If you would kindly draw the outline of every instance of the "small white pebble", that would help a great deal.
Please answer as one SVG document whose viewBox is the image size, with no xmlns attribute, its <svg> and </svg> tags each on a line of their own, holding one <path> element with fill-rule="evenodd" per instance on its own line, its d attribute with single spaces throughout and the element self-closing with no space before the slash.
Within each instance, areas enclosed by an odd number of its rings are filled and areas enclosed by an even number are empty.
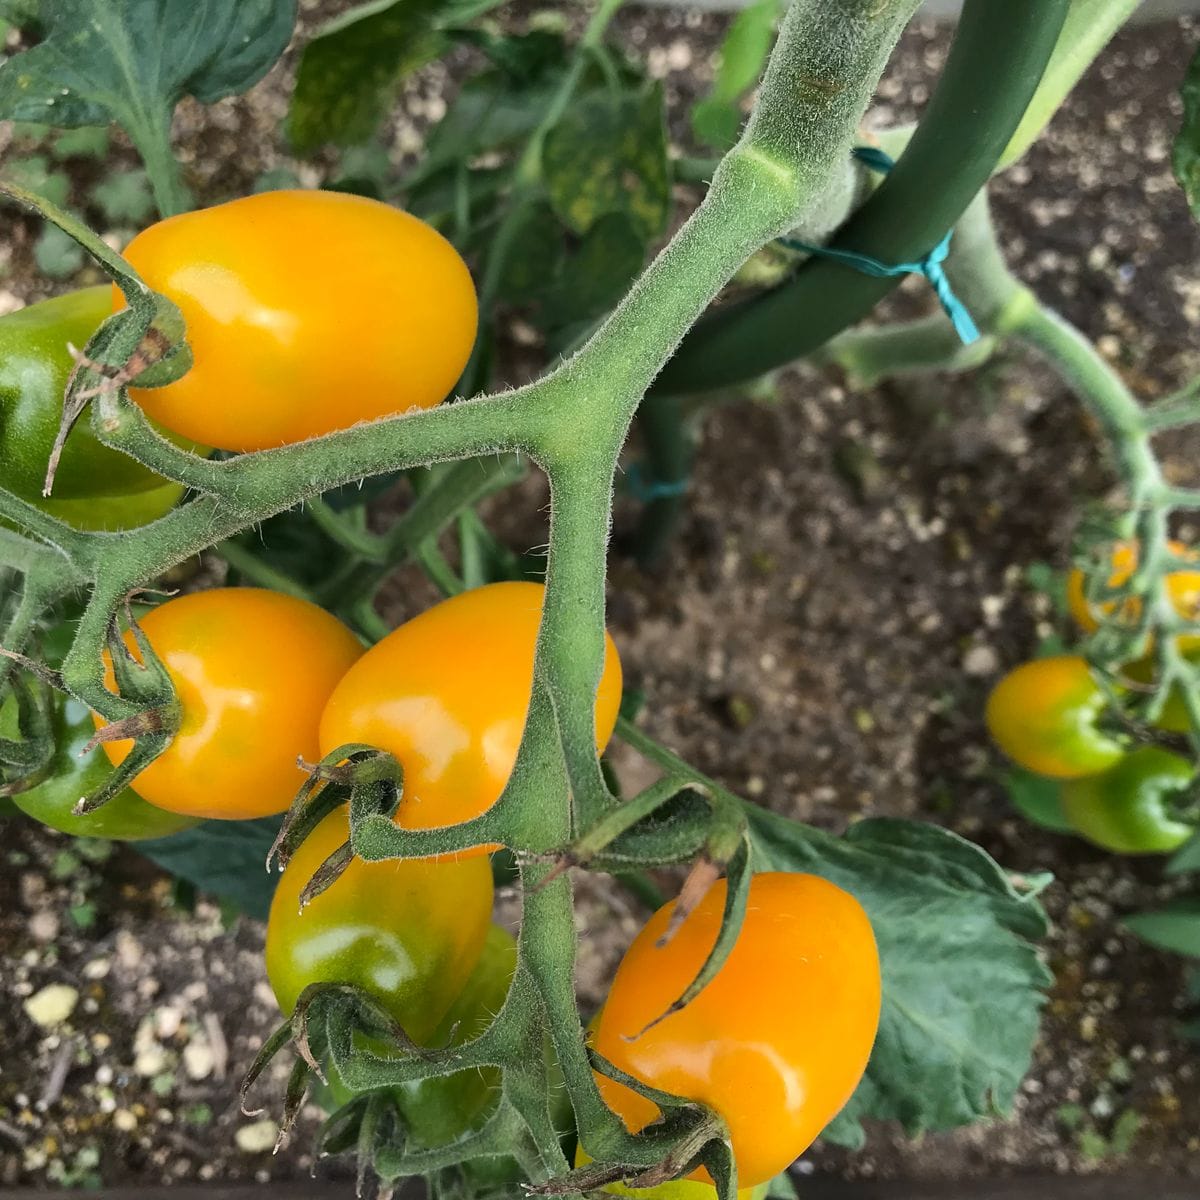
<svg viewBox="0 0 1200 1200">
<path fill-rule="evenodd" d="M 23 1006 L 25 1012 L 34 1023 L 43 1028 L 49 1028 L 65 1022 L 70 1016 L 78 1003 L 79 993 L 75 988 L 64 984 L 52 984 L 42 989 L 24 1001 Z"/>
<path fill-rule="evenodd" d="M 235 1132 L 234 1139 L 238 1149 L 247 1154 L 255 1154 L 267 1152 L 274 1147 L 278 1134 L 278 1126 L 275 1121 L 267 1118 L 242 1126 Z"/>
</svg>

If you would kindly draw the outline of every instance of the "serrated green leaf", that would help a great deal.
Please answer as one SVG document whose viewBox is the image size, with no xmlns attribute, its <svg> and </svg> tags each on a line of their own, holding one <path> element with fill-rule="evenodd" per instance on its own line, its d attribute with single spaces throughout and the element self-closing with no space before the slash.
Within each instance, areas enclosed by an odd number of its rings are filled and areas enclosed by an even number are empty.
<svg viewBox="0 0 1200 1200">
<path fill-rule="evenodd" d="M 0 64 L 0 117 L 45 122 L 60 127 L 106 125 L 114 119 L 132 133 L 166 117 L 186 94 L 206 104 L 249 88 L 263 76 L 287 44 L 295 21 L 294 0 L 56 0 L 42 13 L 47 22 L 44 41 Z"/>
<path fill-rule="evenodd" d="M 756 83 L 761 74 L 774 39 L 775 24 L 780 8 L 780 0 L 757 0 L 737 14 L 720 49 L 720 60 L 712 90 L 695 107 L 692 114 L 693 129 L 700 140 L 724 149 L 735 142 L 743 117 L 738 102 Z"/>
<path fill-rule="evenodd" d="M 870 916 L 880 951 L 884 989 L 880 1030 L 865 1078 L 845 1109 L 823 1134 L 829 1140 L 852 1146 L 862 1143 L 864 1118 L 898 1120 L 910 1133 L 958 1127 L 995 1111 L 1008 1111 L 1030 1062 L 1045 987 L 1051 980 L 1032 943 L 1046 935 L 1046 918 L 1039 904 L 1015 888 L 1006 873 L 983 850 L 937 826 L 890 820 L 868 820 L 855 825 L 840 839 L 753 807 L 748 807 L 756 869 L 807 871 L 823 876 L 856 895 Z"/>
<path fill-rule="evenodd" d="M 597 220 L 584 236 L 565 264 L 550 303 L 556 325 L 561 325 L 594 319 L 609 311 L 623 296 L 643 265 L 647 247 L 629 215 L 624 213 L 609 213 Z"/>
<path fill-rule="evenodd" d="M 1122 924 L 1144 941 L 1160 949 L 1200 959 L 1200 897 L 1181 897 L 1159 910 L 1134 914 L 1126 918 Z"/>
<path fill-rule="evenodd" d="M 166 838 L 138 842 L 134 848 L 170 873 L 221 900 L 235 904 L 240 910 L 257 919 L 266 919 L 278 876 L 267 872 L 265 867 L 266 857 L 281 825 L 282 816 L 244 821 L 205 821 L 194 827 Z"/>
<path fill-rule="evenodd" d="M 550 201 L 562 220 L 575 232 L 585 234 L 603 215 L 620 212 L 629 217 L 642 239 L 651 240 L 662 234 L 670 211 L 670 178 L 662 90 L 657 83 L 636 93 L 595 92 L 574 104 L 547 136 L 543 152 L 543 174 Z"/>
<path fill-rule="evenodd" d="M 1055 781 L 1018 768 L 1012 768 L 1004 778 L 1004 784 L 1013 805 L 1026 819 L 1039 826 L 1057 833 L 1073 833 L 1074 831 L 1063 810 L 1060 784 Z"/>
<path fill-rule="evenodd" d="M 434 24 L 445 0 L 375 0 L 353 9 L 325 25 L 305 47 L 301 57 L 288 118 L 289 139 L 297 151 L 304 154 L 327 142 L 346 145 L 367 140 L 374 132 L 395 99 L 397 88 L 408 74 L 440 55 L 447 42 Z"/>
<path fill-rule="evenodd" d="M 1173 148 L 1172 163 L 1176 177 L 1186 197 L 1193 216 L 1200 220 L 1200 48 L 1191 62 L 1182 84 L 1180 93 L 1183 104 L 1183 120 Z"/>
<path fill-rule="evenodd" d="M 70 278 L 82 268 L 87 257 L 82 247 L 64 231 L 53 225 L 46 223 L 40 232 L 34 246 L 34 259 L 40 271 L 50 278 L 58 280 Z"/>
<path fill-rule="evenodd" d="M 100 209 L 111 223 L 139 226 L 151 216 L 155 209 L 154 198 L 146 171 L 140 168 L 112 171 L 91 189 L 90 198 Z"/>
</svg>

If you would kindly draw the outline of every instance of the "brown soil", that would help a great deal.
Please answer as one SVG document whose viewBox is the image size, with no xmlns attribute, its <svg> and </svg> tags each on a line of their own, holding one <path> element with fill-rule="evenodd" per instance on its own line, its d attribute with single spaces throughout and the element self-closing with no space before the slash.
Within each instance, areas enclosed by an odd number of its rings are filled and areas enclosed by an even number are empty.
<svg viewBox="0 0 1200 1200">
<path fill-rule="evenodd" d="M 1195 1052 L 1175 1031 L 1186 993 L 1180 961 L 1146 948 L 1120 929 L 1120 917 L 1169 895 L 1156 862 L 1115 858 L 1026 826 L 1008 808 L 979 719 L 987 686 L 1056 625 L 1049 603 L 1022 583 L 1032 562 L 1065 563 L 1075 515 L 1113 485 L 1098 439 L 1063 386 L 1029 356 L 1008 353 L 968 379 L 940 378 L 860 392 L 808 367 L 783 373 L 770 391 L 714 412 L 706 424 L 688 516 L 670 560 L 652 577 L 614 556 L 610 595 L 613 626 L 632 680 L 648 693 L 644 724 L 712 776 L 770 807 L 832 829 L 875 813 L 936 820 L 978 841 L 1014 871 L 1052 870 L 1057 881 L 1045 895 L 1055 926 L 1046 951 L 1057 978 L 1033 1070 L 1011 1117 L 911 1142 L 894 1128 L 875 1128 L 860 1155 L 818 1146 L 798 1169 L 919 1179 L 1156 1167 L 1200 1177 L 1194 1114 L 1200 1104 Z M 171 886 L 129 849 L 92 861 L 66 840 L 23 823 L 6 823 L 0 899 L 0 1185 L 296 1179 L 310 1168 L 304 1131 L 272 1158 L 273 1123 L 239 1115 L 233 1086 L 278 1014 L 261 970 L 262 926 L 242 919 L 229 928 L 205 900 L 189 915 L 170 906 Z M 1200 242 L 1165 162 L 1192 26 L 1160 25 L 1121 35 L 1055 121 L 1046 140 L 994 187 L 999 222 L 1023 277 L 1092 336 L 1143 396 L 1158 396 L 1200 370 L 1193 331 L 1200 322 Z M 208 199 L 231 194 L 279 159 L 277 132 L 288 80 L 286 64 L 247 97 L 181 113 L 177 140 L 194 151 L 193 182 Z M 620 19 L 621 36 L 663 76 L 680 106 L 698 91 L 724 23 L 717 17 L 631 12 Z M 625 895 L 591 880 L 581 885 L 581 994 L 593 1000 L 643 912 Z M 915 26 L 880 91 L 879 123 L 917 115 L 948 44 L 944 28 Z M 30 224 L 18 220 L 0 246 L 10 268 L 0 283 L 0 310 L 49 290 L 32 276 Z M 437 67 L 409 87 L 392 143 L 401 159 L 449 82 Z M 537 482 L 497 516 L 515 549 L 545 541 Z M 24 1008 L 31 996 L 59 983 L 78 993 L 66 1025 L 39 1029 Z M 1163 447 L 1179 480 L 1188 478 L 1197 439 L 1178 437 Z M 1107 1146 L 1115 1128 L 1138 1126 L 1125 1162 Z M 871 469 L 847 477 L 845 447 L 865 450 Z M 393 617 L 421 602 L 421 593 L 396 586 Z M 917 286 L 895 301 L 907 312 L 928 302 Z M 622 500 L 619 531 L 634 514 Z M 278 1078 L 259 1094 L 281 1094 Z"/>
</svg>

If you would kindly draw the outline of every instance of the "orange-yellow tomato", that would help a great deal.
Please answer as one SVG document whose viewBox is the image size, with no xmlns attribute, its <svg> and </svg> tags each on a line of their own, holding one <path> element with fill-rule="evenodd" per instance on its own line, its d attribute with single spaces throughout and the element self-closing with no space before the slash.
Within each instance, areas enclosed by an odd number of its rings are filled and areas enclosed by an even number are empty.
<svg viewBox="0 0 1200 1200">
<path fill-rule="evenodd" d="M 774 1177 L 804 1151 L 849 1099 L 864 1072 L 877 1031 L 881 1004 L 880 962 L 870 923 L 858 900 L 831 883 L 813 875 L 773 872 L 753 877 L 744 925 L 728 960 L 711 983 L 685 1008 L 642 1032 L 675 1001 L 699 971 L 719 932 L 726 892 L 723 879 L 711 889 L 666 947 L 657 946 L 675 905 L 662 907 L 636 937 L 618 968 L 597 1027 L 594 1044 L 599 1054 L 647 1085 L 708 1105 L 727 1121 L 741 1188 L 751 1188 Z M 597 1075 L 603 1098 L 634 1132 L 658 1117 L 658 1106 L 621 1083 Z M 693 1178 L 712 1180 L 701 1170 Z"/>
<path fill-rule="evenodd" d="M 405 828 L 418 829 L 457 824 L 484 813 L 500 796 L 512 772 L 532 693 L 535 646 L 545 588 L 532 582 L 504 582 L 484 586 L 447 599 L 392 632 L 362 657 L 335 688 L 321 720 L 320 741 L 323 756 L 348 743 L 364 743 L 392 753 L 404 768 L 403 793 L 396 821 Z M 606 637 L 606 658 L 596 702 L 597 745 L 602 750 L 614 730 L 623 680 L 617 651 L 610 637 Z"/>
<path fill-rule="evenodd" d="M 1069 612 L 1080 628 L 1089 633 L 1098 629 L 1102 619 L 1111 621 L 1117 610 L 1117 601 L 1110 601 L 1096 605 L 1090 604 L 1086 596 L 1084 571 L 1075 567 L 1068 575 L 1067 596 Z M 1168 575 L 1166 583 L 1167 592 L 1180 616 L 1192 620 L 1200 619 L 1200 570 L 1181 569 Z M 1118 587 L 1128 581 L 1137 565 L 1138 548 L 1136 543 L 1124 542 L 1114 546 L 1110 561 L 1111 573 L 1107 582 L 1110 587 Z M 1117 618 L 1117 624 L 1133 624 L 1140 614 L 1140 601 L 1134 598 L 1123 603 Z M 1196 551 L 1180 542 L 1171 541 L 1170 548 L 1179 557 L 1196 558 Z M 1200 645 L 1200 637 L 1184 637 L 1181 641 Z"/>
<path fill-rule="evenodd" d="M 219 449 L 245 451 L 277 447 L 406 410 L 434 406 L 446 397 L 467 363 L 477 330 L 477 301 L 470 273 L 451 243 L 415 216 L 370 199 L 334 192 L 286 190 L 248 196 L 215 207 L 171 217 L 141 232 L 124 254 L 149 286 L 171 298 L 182 311 L 195 363 L 183 377 L 165 387 L 130 391 L 149 416 L 170 430 Z M 124 297 L 114 289 L 114 306 L 123 307 Z"/>
<path fill-rule="evenodd" d="M 1108 697 L 1094 679 L 1086 661 L 1079 656 L 1055 656 L 1026 662 L 1004 676 L 989 695 L 984 717 L 991 736 L 1002 751 L 1018 764 L 1043 776 L 1064 779 L 1077 778 L 1105 771 L 1120 759 L 1125 751 L 1121 742 L 1097 725 L 1109 705 Z"/>
<path fill-rule="evenodd" d="M 147 801 L 169 811 L 207 818 L 252 818 L 284 812 L 304 779 L 296 759 L 316 760 L 321 710 L 340 679 L 364 650 L 348 628 L 315 604 L 283 594 L 257 588 L 222 588 L 176 597 L 148 612 L 139 623 L 174 684 L 182 710 L 180 726 L 168 748 L 133 780 L 133 789 Z M 113 764 L 122 763 L 132 748 L 130 739 L 102 743 Z M 116 688 L 111 663 L 106 663 L 108 687 Z M 126 642 L 136 654 L 134 638 L 126 633 Z M 94 714 L 98 729 L 105 722 Z"/>
<path fill-rule="evenodd" d="M 265 950 L 266 972 L 283 1012 L 290 1014 L 304 988 L 316 982 L 352 984 L 368 992 L 418 1042 L 425 1045 L 471 979 L 489 934 L 493 897 L 490 861 L 482 857 L 440 861 L 406 859 L 369 862 L 356 858 L 330 887 L 300 910 L 299 896 L 322 863 L 350 838 L 346 808 L 330 813 L 301 843 L 279 880 L 269 915 Z"/>
</svg>

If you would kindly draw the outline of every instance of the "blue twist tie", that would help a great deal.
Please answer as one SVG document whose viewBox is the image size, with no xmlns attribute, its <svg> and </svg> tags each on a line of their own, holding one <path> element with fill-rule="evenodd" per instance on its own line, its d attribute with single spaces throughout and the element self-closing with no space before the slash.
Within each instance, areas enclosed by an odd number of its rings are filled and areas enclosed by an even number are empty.
<svg viewBox="0 0 1200 1200">
<path fill-rule="evenodd" d="M 952 228 L 931 251 L 919 260 L 907 263 L 885 264 L 869 256 L 850 251 L 812 244 L 789 238 L 777 239 L 784 246 L 836 261 L 875 277 L 893 277 L 920 273 L 928 280 L 963 344 L 968 345 L 979 339 L 979 331 L 966 307 L 956 296 L 942 266 L 949 253 L 953 232 Z M 853 152 L 855 157 L 873 170 L 886 174 L 894 165 L 894 159 L 876 147 L 857 147 Z"/>
<path fill-rule="evenodd" d="M 625 487 L 635 498 L 644 502 L 649 502 L 659 499 L 678 497 L 686 493 L 689 486 L 688 480 L 666 481 L 644 478 L 640 464 L 634 463 L 629 465 L 625 473 Z"/>
</svg>

